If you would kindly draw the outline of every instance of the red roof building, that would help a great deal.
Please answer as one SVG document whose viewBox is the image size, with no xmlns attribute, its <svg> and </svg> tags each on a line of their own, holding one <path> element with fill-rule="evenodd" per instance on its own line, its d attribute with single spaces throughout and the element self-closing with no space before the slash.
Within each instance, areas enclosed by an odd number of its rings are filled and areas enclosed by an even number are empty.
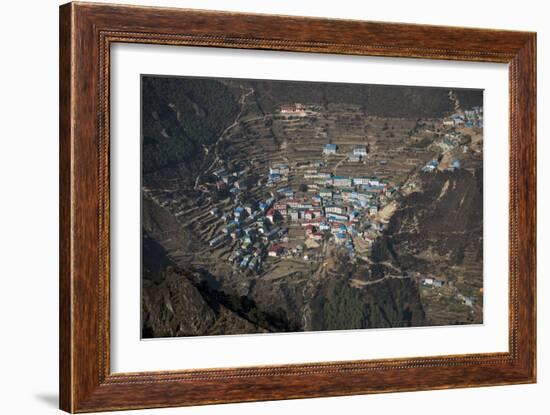
<svg viewBox="0 0 550 415">
<path fill-rule="evenodd" d="M 273 244 L 268 250 L 268 256 L 275 257 L 276 257 L 280 256 L 283 252 L 283 247 L 279 245 L 275 244 Z"/>
</svg>

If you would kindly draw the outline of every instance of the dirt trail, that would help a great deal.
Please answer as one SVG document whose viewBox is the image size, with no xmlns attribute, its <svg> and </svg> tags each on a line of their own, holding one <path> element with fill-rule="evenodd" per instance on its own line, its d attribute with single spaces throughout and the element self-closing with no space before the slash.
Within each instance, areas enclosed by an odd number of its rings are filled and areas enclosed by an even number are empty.
<svg viewBox="0 0 550 415">
<path fill-rule="evenodd" d="M 208 172 L 214 167 L 216 163 L 220 160 L 218 152 L 218 145 L 225 137 L 228 132 L 239 124 L 241 115 L 242 115 L 246 98 L 255 92 L 253 88 L 249 88 L 249 90 L 245 93 L 243 93 L 239 99 L 240 109 L 232 124 L 225 128 L 216 141 L 213 145 L 216 155 L 212 163 L 203 171 Z M 202 174 L 200 171 L 195 181 L 194 189 L 197 189 Z"/>
<path fill-rule="evenodd" d="M 414 277 L 402 275 L 387 275 L 383 277 L 378 279 L 369 281 L 365 281 L 357 279 L 351 279 L 350 282 L 351 285 L 358 288 L 380 283 L 386 280 L 393 279 L 410 279 Z"/>
<path fill-rule="evenodd" d="M 348 160 L 348 156 L 344 156 L 341 160 L 340 159 L 334 167 L 332 172 L 334 176 L 335 175 L 337 170 L 341 165 L 343 163 L 347 160 Z"/>
</svg>

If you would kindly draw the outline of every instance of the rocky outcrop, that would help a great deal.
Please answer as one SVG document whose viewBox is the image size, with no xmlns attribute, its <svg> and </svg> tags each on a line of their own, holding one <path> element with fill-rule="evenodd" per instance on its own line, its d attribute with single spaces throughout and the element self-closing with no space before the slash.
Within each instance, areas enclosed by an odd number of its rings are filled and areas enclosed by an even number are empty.
<svg viewBox="0 0 550 415">
<path fill-rule="evenodd" d="M 421 183 L 422 191 L 412 193 L 401 201 L 400 207 L 391 219 L 386 236 L 386 251 L 379 254 L 382 259 L 390 259 L 404 271 L 434 272 L 434 264 L 449 267 L 462 265 L 466 251 L 474 252 L 481 262 L 482 257 L 483 213 L 482 169 L 478 169 L 474 174 L 465 170 L 454 172 L 422 173 L 418 179 Z"/>
<path fill-rule="evenodd" d="M 142 282 L 142 338 L 151 338 L 189 336 L 199 336 L 221 334 L 258 333 L 267 331 L 250 322 L 216 301 L 211 297 L 205 298 L 204 294 L 192 283 L 187 275 L 179 270 L 170 267 L 165 270 L 165 277 L 159 284 L 145 278 Z"/>
</svg>

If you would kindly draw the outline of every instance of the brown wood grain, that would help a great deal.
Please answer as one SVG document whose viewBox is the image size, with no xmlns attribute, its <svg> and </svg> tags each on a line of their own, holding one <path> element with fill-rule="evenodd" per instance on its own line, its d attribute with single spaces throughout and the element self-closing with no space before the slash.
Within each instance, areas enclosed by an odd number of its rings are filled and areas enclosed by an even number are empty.
<svg viewBox="0 0 550 415">
<path fill-rule="evenodd" d="M 59 362 L 60 384 L 60 392 L 59 401 L 60 407 L 68 411 L 73 410 L 72 386 L 73 382 L 72 357 L 72 323 L 71 316 L 73 291 L 71 287 L 71 256 L 72 248 L 70 235 L 71 221 L 71 151 L 72 131 L 71 124 L 73 117 L 71 106 L 73 100 L 71 83 L 72 75 L 71 71 L 72 39 L 72 22 L 69 7 L 60 8 L 59 70 L 59 98 L 60 106 L 59 121 L 60 141 L 59 168 L 60 172 L 59 181 L 60 196 L 59 203 L 59 248 L 60 252 L 59 265 L 60 272 L 59 295 L 59 341 L 60 357 Z"/>
<path fill-rule="evenodd" d="M 311 397 L 535 382 L 536 377 L 535 271 L 536 265 L 536 37 L 534 33 L 480 29 L 198 11 L 191 10 L 78 3 L 70 3 L 60 7 L 60 407 L 67 412 L 79 412 Z M 110 372 L 109 313 L 109 73 L 110 45 L 117 42 L 161 44 L 255 49 L 509 63 L 510 72 L 510 311 L 509 352 L 470 355 L 322 363 L 307 362 L 295 365 L 120 374 Z"/>
</svg>

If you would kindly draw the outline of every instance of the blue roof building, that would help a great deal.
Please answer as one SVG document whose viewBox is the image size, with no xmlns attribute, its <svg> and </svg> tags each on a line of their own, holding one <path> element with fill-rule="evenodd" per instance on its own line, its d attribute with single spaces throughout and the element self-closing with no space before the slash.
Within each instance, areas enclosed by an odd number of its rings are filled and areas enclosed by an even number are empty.
<svg viewBox="0 0 550 415">
<path fill-rule="evenodd" d="M 323 154 L 336 154 L 337 146 L 334 144 L 328 143 L 324 145 L 323 150 Z"/>
</svg>

